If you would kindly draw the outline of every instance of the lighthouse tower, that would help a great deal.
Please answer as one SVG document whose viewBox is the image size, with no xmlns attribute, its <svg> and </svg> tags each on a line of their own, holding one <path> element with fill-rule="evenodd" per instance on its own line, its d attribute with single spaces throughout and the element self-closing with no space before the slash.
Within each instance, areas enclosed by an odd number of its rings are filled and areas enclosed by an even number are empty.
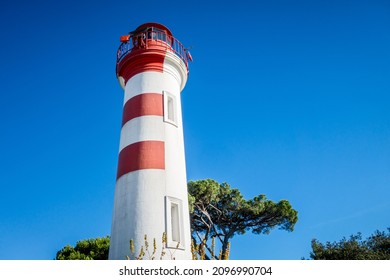
<svg viewBox="0 0 390 280">
<path fill-rule="evenodd" d="M 122 260 L 131 255 L 129 243 L 133 239 L 136 258 L 145 244 L 145 234 L 149 244 L 149 251 L 153 252 L 153 238 L 157 246 L 156 260 L 160 258 L 162 249 L 165 253 L 164 259 L 191 259 L 191 243 L 186 174 L 180 94 L 186 83 L 188 75 L 188 61 L 191 57 L 187 51 L 166 26 L 156 23 L 145 23 L 127 35 L 121 37 L 121 43 L 117 55 L 116 73 L 120 84 L 124 91 L 123 113 L 115 194 L 109 255 L 109 259 L 117 259 Z M 166 237 L 162 243 L 162 235 Z M 148 259 L 147 253 L 143 259 Z"/>
</svg>

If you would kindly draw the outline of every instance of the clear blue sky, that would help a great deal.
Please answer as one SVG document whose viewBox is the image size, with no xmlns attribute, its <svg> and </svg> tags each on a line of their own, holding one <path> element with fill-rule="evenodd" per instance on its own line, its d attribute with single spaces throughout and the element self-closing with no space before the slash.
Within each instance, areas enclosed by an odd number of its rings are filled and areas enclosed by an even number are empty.
<svg viewBox="0 0 390 280">
<path fill-rule="evenodd" d="M 0 2 L 0 133 L 0 259 L 53 259 L 58 249 L 79 240 L 109 235 L 110 231 L 120 132 L 123 93 L 115 77 L 115 58 L 120 36 L 146 22 L 158 22 L 168 26 L 179 40 L 191 50 L 194 61 L 190 66 L 190 77 L 182 95 L 188 180 L 211 178 L 240 189 L 247 199 L 261 193 L 273 200 L 288 199 L 299 212 L 299 220 L 293 233 L 274 230 L 270 235 L 243 235 L 232 239 L 231 259 L 298 259 L 309 256 L 311 239 L 316 238 L 322 241 L 335 241 L 360 231 L 365 237 L 390 225 L 390 1 L 353 1 L 217 1 L 7 1 Z"/>
</svg>

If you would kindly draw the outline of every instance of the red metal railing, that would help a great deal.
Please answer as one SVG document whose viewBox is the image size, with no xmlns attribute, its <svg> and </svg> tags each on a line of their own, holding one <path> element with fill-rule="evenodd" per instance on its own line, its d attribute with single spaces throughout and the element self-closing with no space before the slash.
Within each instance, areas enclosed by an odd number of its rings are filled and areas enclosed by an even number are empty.
<svg viewBox="0 0 390 280">
<path fill-rule="evenodd" d="M 117 52 L 117 66 L 124 57 L 132 51 L 138 49 L 147 49 L 153 46 L 161 46 L 166 48 L 170 50 L 180 57 L 185 64 L 188 71 L 188 60 L 192 60 L 192 59 L 187 49 L 175 38 L 169 35 L 164 31 L 160 29 L 154 27 L 150 27 L 145 30 L 127 36 L 127 40 L 120 45 Z"/>
</svg>

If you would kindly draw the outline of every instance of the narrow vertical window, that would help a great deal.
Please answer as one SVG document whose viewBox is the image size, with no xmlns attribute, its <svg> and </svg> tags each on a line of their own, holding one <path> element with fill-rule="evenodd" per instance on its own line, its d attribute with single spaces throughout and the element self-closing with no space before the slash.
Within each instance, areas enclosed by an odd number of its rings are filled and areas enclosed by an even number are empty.
<svg viewBox="0 0 390 280">
<path fill-rule="evenodd" d="M 172 241 L 176 242 L 180 242 L 180 230 L 179 211 L 179 205 L 175 203 L 171 203 L 171 231 Z"/>
<path fill-rule="evenodd" d="M 171 94 L 168 92 L 164 91 L 164 121 L 170 123 L 174 125 L 177 125 L 177 107 L 176 100 L 175 96 Z"/>
<path fill-rule="evenodd" d="M 184 249 L 183 223 L 182 212 L 183 211 L 182 206 L 182 201 L 179 199 L 167 196 L 166 199 L 166 225 L 167 243 L 167 247 L 172 248 Z"/>
<path fill-rule="evenodd" d="M 174 113 L 174 101 L 172 97 L 170 96 L 168 96 L 167 99 L 167 107 L 168 113 L 167 111 L 168 116 L 167 116 L 169 121 L 174 122 L 175 122 Z"/>
</svg>

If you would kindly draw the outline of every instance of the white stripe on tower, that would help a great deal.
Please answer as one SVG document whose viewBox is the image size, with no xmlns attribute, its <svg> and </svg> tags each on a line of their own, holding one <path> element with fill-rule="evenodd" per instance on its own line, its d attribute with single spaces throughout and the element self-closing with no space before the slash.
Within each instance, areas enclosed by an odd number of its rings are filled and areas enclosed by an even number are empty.
<svg viewBox="0 0 390 280">
<path fill-rule="evenodd" d="M 140 73 L 133 76 L 129 80 L 126 84 L 125 89 L 124 104 L 130 99 L 135 96 L 140 94 L 149 92 L 152 93 L 160 93 L 162 84 L 166 85 L 169 88 L 173 88 L 177 87 L 177 81 L 168 77 L 167 73 L 163 74 L 163 65 L 164 61 L 161 61 L 162 65 L 161 66 L 161 72 L 149 71 Z"/>
<path fill-rule="evenodd" d="M 124 124 L 121 131 L 120 146 L 119 151 L 122 151 L 123 148 L 131 144 L 138 142 L 151 140 L 152 141 L 164 141 L 164 128 L 160 125 L 161 121 L 161 116 L 145 116 L 141 117 L 135 118 L 129 121 Z"/>
</svg>

